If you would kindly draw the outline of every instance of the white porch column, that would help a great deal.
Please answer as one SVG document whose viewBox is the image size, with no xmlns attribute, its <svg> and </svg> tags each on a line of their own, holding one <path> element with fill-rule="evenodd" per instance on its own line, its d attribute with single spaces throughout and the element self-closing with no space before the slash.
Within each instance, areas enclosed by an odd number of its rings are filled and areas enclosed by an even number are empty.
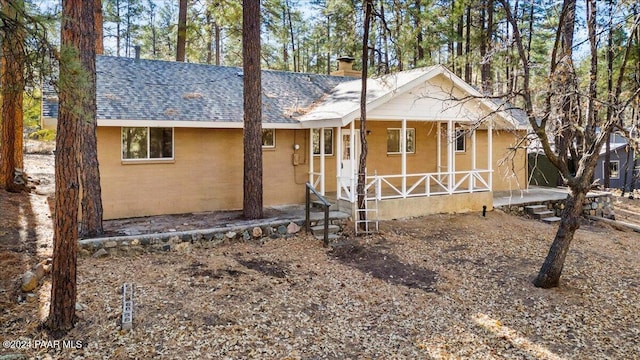
<svg viewBox="0 0 640 360">
<path fill-rule="evenodd" d="M 350 154 L 349 154 L 351 165 L 351 174 L 349 174 L 351 185 L 351 203 L 355 203 L 357 199 L 356 189 L 356 185 L 358 170 L 358 166 L 355 159 L 356 151 L 356 144 L 360 142 L 356 142 L 355 129 L 355 122 L 353 119 L 350 124 Z"/>
<path fill-rule="evenodd" d="M 489 171 L 488 179 L 489 191 L 493 191 L 492 181 L 493 175 L 493 169 L 492 150 L 493 152 L 492 139 L 493 125 L 491 119 L 488 123 L 487 135 L 488 139 L 488 150 L 487 154 L 488 160 L 488 164 L 487 168 Z"/>
<path fill-rule="evenodd" d="M 406 198 L 406 187 L 407 183 L 406 178 L 406 154 L 407 134 L 406 119 L 402 119 L 400 144 L 401 148 L 401 164 L 402 186 L 402 190 L 403 198 Z"/>
<path fill-rule="evenodd" d="M 336 133 L 337 145 L 335 150 L 336 154 L 335 153 L 336 167 L 336 199 L 339 199 L 341 195 L 341 190 L 342 164 L 342 155 L 343 147 L 342 140 L 341 127 L 336 127 Z"/>
<path fill-rule="evenodd" d="M 320 192 L 324 197 L 325 193 L 325 128 L 323 127 L 320 131 Z"/>
<path fill-rule="evenodd" d="M 471 148 L 472 154 L 472 160 L 471 164 L 472 170 L 476 170 L 476 154 L 477 156 L 476 149 L 476 129 L 473 129 L 471 134 L 472 150 Z"/>
<path fill-rule="evenodd" d="M 441 136 L 442 138 L 441 129 L 441 122 L 437 122 L 437 171 L 438 175 L 441 171 L 442 163 L 441 154 L 442 156 L 441 145 Z M 438 176 L 439 181 L 440 180 L 440 176 Z"/>
<path fill-rule="evenodd" d="M 477 128 L 472 129 L 471 138 L 472 146 L 471 150 L 472 152 L 471 167 L 471 171 L 475 172 L 477 170 L 476 167 L 476 154 L 477 156 L 476 147 L 476 132 Z M 469 182 L 470 189 L 469 189 L 472 194 L 476 183 L 476 179 L 474 174 L 473 172 L 470 176 L 470 184 Z"/>
<path fill-rule="evenodd" d="M 448 183 L 448 190 L 449 194 L 452 194 L 455 181 L 454 170 L 455 172 L 455 151 L 456 141 L 454 125 L 452 120 L 449 120 L 447 124 L 448 153 L 447 162 L 449 180 Z"/>
<path fill-rule="evenodd" d="M 313 137 L 313 133 L 314 129 L 310 127 L 309 132 L 309 183 L 313 186 L 315 187 L 314 183 L 314 154 Z"/>
</svg>

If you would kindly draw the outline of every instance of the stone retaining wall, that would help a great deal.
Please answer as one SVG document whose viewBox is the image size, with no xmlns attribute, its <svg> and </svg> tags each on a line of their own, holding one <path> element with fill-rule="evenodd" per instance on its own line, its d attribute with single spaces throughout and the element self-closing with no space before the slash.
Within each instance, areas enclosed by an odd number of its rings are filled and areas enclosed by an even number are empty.
<svg viewBox="0 0 640 360">
<path fill-rule="evenodd" d="M 121 255 L 141 253 L 147 251 L 168 251 L 189 252 L 193 246 L 205 248 L 209 248 L 238 241 L 249 241 L 262 242 L 283 237 L 289 237 L 304 230 L 304 219 L 292 221 L 265 223 L 252 225 L 193 230 L 187 231 L 112 237 L 104 238 L 84 239 L 79 241 L 79 256 L 86 256 L 92 255 L 96 257 L 111 255 Z M 346 221 L 339 219 L 334 219 L 329 221 L 342 228 Z M 316 225 L 317 221 L 312 221 L 311 226 Z"/>
<path fill-rule="evenodd" d="M 609 219 L 615 219 L 614 205 L 610 193 L 600 193 L 596 194 L 588 194 L 583 204 L 583 216 L 592 216 L 603 217 Z M 546 205 L 548 209 L 555 212 L 555 216 L 560 217 L 565 205 L 565 199 L 561 200 L 553 200 L 533 202 L 525 204 L 507 205 L 499 207 L 506 212 L 522 216 L 528 216 L 524 207 L 531 205 Z"/>
</svg>

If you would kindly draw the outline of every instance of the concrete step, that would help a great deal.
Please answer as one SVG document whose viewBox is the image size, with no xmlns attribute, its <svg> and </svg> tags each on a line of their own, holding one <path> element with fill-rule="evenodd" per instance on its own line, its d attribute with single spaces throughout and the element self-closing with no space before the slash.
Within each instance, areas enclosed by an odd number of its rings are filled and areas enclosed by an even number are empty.
<svg viewBox="0 0 640 360">
<path fill-rule="evenodd" d="M 528 205 L 530 206 L 525 206 L 525 209 L 528 214 L 533 214 L 538 213 L 543 211 L 547 211 L 548 209 L 546 205 Z"/>
<path fill-rule="evenodd" d="M 313 209 L 324 210 L 324 206 L 322 202 L 319 200 L 314 200 L 316 201 L 312 201 L 311 206 Z M 336 207 L 336 205 L 335 204 L 330 202 L 330 210 L 334 210 Z"/>
<path fill-rule="evenodd" d="M 546 223 L 555 223 L 560 221 L 561 219 L 560 217 L 552 216 L 551 217 L 543 218 L 540 220 Z"/>
<path fill-rule="evenodd" d="M 310 227 L 311 231 L 314 235 L 315 236 L 320 235 L 322 238 L 324 231 L 324 225 L 318 225 Z M 330 225 L 329 224 L 328 229 L 329 234 L 333 234 L 337 233 L 340 229 L 340 227 L 336 225 Z"/>
<path fill-rule="evenodd" d="M 340 238 L 340 236 L 336 234 L 330 234 L 328 235 L 328 239 L 331 243 L 331 241 L 334 241 Z M 323 234 L 318 234 L 320 235 L 314 235 L 315 238 L 319 240 L 324 240 L 324 238 Z"/>
<path fill-rule="evenodd" d="M 329 213 L 329 217 L 330 221 L 333 220 L 346 220 L 350 218 L 351 216 L 347 213 L 339 211 L 330 211 Z M 311 212 L 310 215 L 310 220 L 313 222 L 322 222 L 324 219 L 324 212 L 322 211 L 318 211 L 316 212 Z"/>
<path fill-rule="evenodd" d="M 536 212 L 532 214 L 535 219 L 543 219 L 553 217 L 555 217 L 555 213 L 556 212 L 547 210 L 545 211 Z"/>
</svg>

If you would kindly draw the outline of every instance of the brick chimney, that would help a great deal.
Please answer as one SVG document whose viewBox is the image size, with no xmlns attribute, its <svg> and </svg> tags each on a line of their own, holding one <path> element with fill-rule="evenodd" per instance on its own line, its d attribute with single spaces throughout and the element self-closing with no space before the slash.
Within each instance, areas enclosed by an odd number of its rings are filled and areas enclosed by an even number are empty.
<svg viewBox="0 0 640 360">
<path fill-rule="evenodd" d="M 337 59 L 338 61 L 338 69 L 330 73 L 331 75 L 338 76 L 361 77 L 361 71 L 353 70 L 353 63 L 355 59 L 350 56 L 342 56 Z"/>
</svg>

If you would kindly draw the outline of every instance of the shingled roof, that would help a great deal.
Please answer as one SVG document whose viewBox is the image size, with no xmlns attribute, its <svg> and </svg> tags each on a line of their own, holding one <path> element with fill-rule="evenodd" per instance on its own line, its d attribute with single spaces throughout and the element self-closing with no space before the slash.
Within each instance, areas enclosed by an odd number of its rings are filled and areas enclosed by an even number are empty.
<svg viewBox="0 0 640 360">
<path fill-rule="evenodd" d="M 105 56 L 96 56 L 97 89 L 97 115 L 99 126 L 119 126 L 128 121 L 175 121 L 187 123 L 201 123 L 203 127 L 213 127 L 220 125 L 241 127 L 243 120 L 243 76 L 241 68 L 187 63 Z M 263 102 L 263 124 L 278 127 L 296 126 L 300 123 L 294 118 L 301 114 L 315 101 L 328 94 L 337 84 L 354 79 L 345 77 L 262 70 Z M 52 92 L 47 92 L 43 104 L 43 113 L 45 117 L 56 118 L 58 109 L 57 99 Z"/>
<path fill-rule="evenodd" d="M 99 126 L 166 126 L 189 127 L 228 127 L 241 128 L 243 124 L 243 76 L 241 68 L 188 63 L 105 56 L 96 56 L 97 89 L 97 117 Z M 329 127 L 344 126 L 359 115 L 361 80 L 347 77 L 263 70 L 262 75 L 263 127 L 295 128 L 324 126 Z M 441 65 L 428 67 L 410 70 L 374 79 L 368 79 L 367 103 L 371 110 L 406 90 L 442 73 L 471 95 L 481 97 L 480 93 Z M 481 99 L 489 108 L 499 112 L 509 125 L 522 128 L 527 124 L 526 115 L 521 110 L 508 108 L 496 100 Z M 58 102 L 55 92 L 45 86 L 43 100 L 43 117 L 48 118 L 57 118 Z"/>
</svg>

